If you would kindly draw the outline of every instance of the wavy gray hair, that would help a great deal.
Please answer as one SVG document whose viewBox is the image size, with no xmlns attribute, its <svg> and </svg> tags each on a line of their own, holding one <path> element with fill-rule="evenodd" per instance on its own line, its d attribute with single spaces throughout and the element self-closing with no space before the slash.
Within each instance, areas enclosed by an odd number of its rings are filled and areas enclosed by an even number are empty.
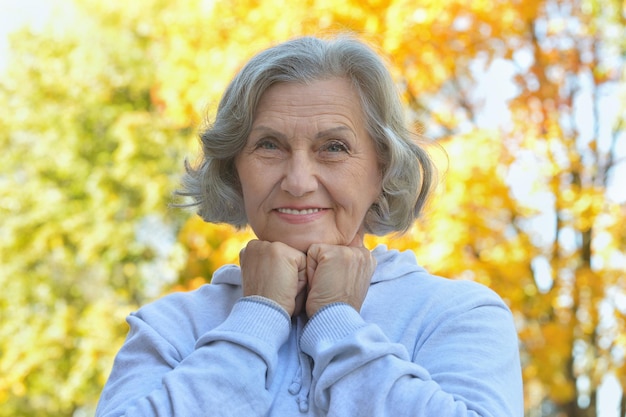
<svg viewBox="0 0 626 417">
<path fill-rule="evenodd" d="M 297 38 L 267 49 L 254 56 L 238 73 L 227 88 L 219 104 L 214 122 L 201 131 L 202 161 L 194 168 L 187 161 L 181 189 L 176 195 L 192 197 L 193 201 L 187 206 L 197 206 L 199 215 L 207 222 L 226 223 L 243 228 L 248 222 L 244 208 L 243 198 L 234 160 L 246 143 L 260 98 L 269 87 L 277 83 L 309 83 L 317 80 L 341 77 L 350 80 L 360 98 L 369 134 L 374 141 L 379 157 L 382 175 L 382 193 L 367 213 L 364 223 L 367 232 L 378 235 L 407 231 L 421 212 L 433 188 L 436 176 L 436 169 L 428 153 L 413 140 L 414 135 L 408 130 L 400 97 L 390 74 L 380 56 L 364 43 L 346 35 L 327 40 L 311 37 Z"/>
</svg>

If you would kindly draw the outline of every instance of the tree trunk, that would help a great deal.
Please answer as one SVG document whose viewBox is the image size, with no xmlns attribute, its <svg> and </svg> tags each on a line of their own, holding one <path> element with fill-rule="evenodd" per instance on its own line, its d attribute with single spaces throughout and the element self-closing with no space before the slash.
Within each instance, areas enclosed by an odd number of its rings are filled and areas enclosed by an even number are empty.
<svg viewBox="0 0 626 417">
<path fill-rule="evenodd" d="M 597 400 L 596 402 L 597 393 L 594 392 L 591 396 L 589 406 L 585 408 L 581 408 L 579 407 L 577 399 L 573 399 L 569 402 L 560 407 L 554 416 L 561 417 L 597 417 Z M 622 399 L 622 406 L 624 403 Z"/>
</svg>

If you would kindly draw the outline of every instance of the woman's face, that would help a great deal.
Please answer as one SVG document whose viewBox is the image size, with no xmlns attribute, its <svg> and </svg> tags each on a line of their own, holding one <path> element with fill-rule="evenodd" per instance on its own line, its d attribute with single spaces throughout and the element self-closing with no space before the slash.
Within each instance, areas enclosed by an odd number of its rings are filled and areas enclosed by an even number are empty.
<svg viewBox="0 0 626 417">
<path fill-rule="evenodd" d="M 340 78 L 315 81 L 311 84 L 281 83 L 272 86 L 264 93 L 257 107 L 251 131 L 244 148 L 235 160 L 236 167 L 242 187 L 245 209 L 250 226 L 261 241 L 280 241 L 305 253 L 312 243 L 348 245 L 356 238 L 362 240 L 362 234 L 356 235 L 361 230 L 366 213 L 381 191 L 381 175 L 374 143 L 367 133 L 359 98 L 347 79 Z"/>
</svg>

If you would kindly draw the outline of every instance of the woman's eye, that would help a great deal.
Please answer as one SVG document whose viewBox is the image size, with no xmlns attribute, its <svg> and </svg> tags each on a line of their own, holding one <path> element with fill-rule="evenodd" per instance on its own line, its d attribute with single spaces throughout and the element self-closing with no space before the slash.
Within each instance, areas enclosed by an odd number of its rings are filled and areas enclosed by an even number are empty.
<svg viewBox="0 0 626 417">
<path fill-rule="evenodd" d="M 348 150 L 347 146 L 343 143 L 338 141 L 334 141 L 329 143 L 323 148 L 324 151 L 336 153 L 337 152 L 347 152 Z"/>
<path fill-rule="evenodd" d="M 273 150 L 278 148 L 278 146 L 273 141 L 269 140 L 262 140 L 258 142 L 257 141 L 256 148 L 258 149 L 269 150 Z"/>
</svg>

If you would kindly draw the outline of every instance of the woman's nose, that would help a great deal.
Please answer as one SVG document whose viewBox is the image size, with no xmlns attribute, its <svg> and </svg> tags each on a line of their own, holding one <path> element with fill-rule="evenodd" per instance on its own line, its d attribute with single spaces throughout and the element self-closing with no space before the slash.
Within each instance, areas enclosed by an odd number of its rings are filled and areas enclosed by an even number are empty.
<svg viewBox="0 0 626 417">
<path fill-rule="evenodd" d="M 301 197 L 316 190 L 318 186 L 318 180 L 315 171 L 315 165 L 310 156 L 303 152 L 294 152 L 285 164 L 285 170 L 281 185 L 281 189 L 296 197 Z"/>
</svg>

